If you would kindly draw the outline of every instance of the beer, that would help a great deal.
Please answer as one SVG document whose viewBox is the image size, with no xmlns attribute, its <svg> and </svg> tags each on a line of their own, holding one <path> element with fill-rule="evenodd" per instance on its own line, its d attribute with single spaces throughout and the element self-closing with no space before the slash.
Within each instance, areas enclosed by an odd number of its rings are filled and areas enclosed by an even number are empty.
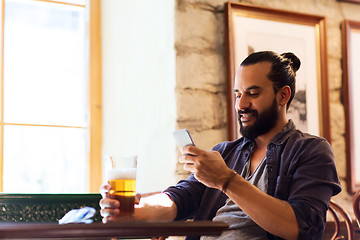
<svg viewBox="0 0 360 240">
<path fill-rule="evenodd" d="M 132 217 L 134 214 L 135 195 L 136 187 L 136 168 L 121 168 L 117 169 L 111 169 L 109 173 L 109 185 L 111 186 L 111 190 L 109 192 L 109 198 L 117 199 L 120 203 L 120 215 L 126 217 Z"/>
</svg>

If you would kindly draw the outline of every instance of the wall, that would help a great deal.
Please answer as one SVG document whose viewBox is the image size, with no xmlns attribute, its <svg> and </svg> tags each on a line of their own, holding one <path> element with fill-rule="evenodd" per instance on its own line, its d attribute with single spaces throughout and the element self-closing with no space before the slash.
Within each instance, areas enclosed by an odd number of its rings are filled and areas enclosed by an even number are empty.
<svg viewBox="0 0 360 240">
<path fill-rule="evenodd" d="M 103 155 L 108 154 L 119 155 L 138 154 L 138 178 L 137 187 L 139 192 L 158 191 L 175 182 L 174 174 L 176 162 L 176 149 L 171 132 L 175 129 L 175 98 L 174 94 L 175 82 L 174 18 L 175 12 L 175 2 L 168 0 L 145 1 L 141 0 L 126 1 L 112 0 L 105 0 L 101 2 L 102 20 L 103 78 Z M 108 163 L 104 162 L 103 173 L 105 183 L 105 173 Z"/>
<path fill-rule="evenodd" d="M 224 31 L 224 1 L 214 0 L 177 0 L 176 9 L 175 31 L 176 63 L 176 82 L 177 128 L 186 128 L 191 131 L 198 146 L 205 148 L 210 148 L 216 143 L 227 140 L 226 101 L 226 73 Z M 339 203 L 345 206 L 352 216 L 351 196 L 346 193 L 345 174 L 345 144 L 344 135 L 345 131 L 344 114 L 344 107 L 341 102 L 342 82 L 341 53 L 341 33 L 340 24 L 344 19 L 360 21 L 360 4 L 345 3 L 334 0 L 304 0 L 300 1 L 286 0 L 244 0 L 239 2 L 254 5 L 303 13 L 326 16 L 329 88 L 331 132 L 333 146 L 338 170 L 343 185 L 344 191 L 333 199 Z M 182 166 L 178 164 L 177 171 L 178 178 L 186 177 L 187 173 L 182 170 Z"/>
</svg>

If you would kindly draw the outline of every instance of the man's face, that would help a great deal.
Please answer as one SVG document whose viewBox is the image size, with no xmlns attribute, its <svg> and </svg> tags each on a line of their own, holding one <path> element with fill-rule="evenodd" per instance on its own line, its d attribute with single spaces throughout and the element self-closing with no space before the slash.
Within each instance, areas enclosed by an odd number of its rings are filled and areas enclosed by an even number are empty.
<svg viewBox="0 0 360 240">
<path fill-rule="evenodd" d="M 267 133 L 274 128 L 277 122 L 279 113 L 278 106 L 273 88 L 273 82 L 268 79 L 267 75 L 270 71 L 271 63 L 267 62 L 263 62 L 252 65 L 241 67 L 238 72 L 235 78 L 234 91 L 236 95 L 236 100 L 235 107 L 238 113 L 238 118 L 240 126 L 240 133 L 247 138 L 254 139 L 257 137 Z"/>
<path fill-rule="evenodd" d="M 250 139 L 254 139 L 257 137 L 269 132 L 270 130 L 274 128 L 278 119 L 278 105 L 276 99 L 274 97 L 272 105 L 260 113 L 256 110 L 252 110 L 248 109 L 240 110 L 238 112 L 238 118 L 240 126 L 240 133 L 245 137 Z M 255 116 L 255 122 L 251 125 L 244 127 L 241 120 L 241 116 L 245 114 L 250 114 L 248 113 L 256 115 Z"/>
</svg>

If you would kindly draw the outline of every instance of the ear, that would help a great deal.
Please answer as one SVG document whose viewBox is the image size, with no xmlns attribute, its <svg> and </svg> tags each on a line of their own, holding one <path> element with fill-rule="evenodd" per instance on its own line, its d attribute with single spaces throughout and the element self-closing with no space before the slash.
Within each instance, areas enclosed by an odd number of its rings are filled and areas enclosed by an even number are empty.
<svg viewBox="0 0 360 240">
<path fill-rule="evenodd" d="M 291 90 L 289 86 L 285 86 L 281 88 L 278 92 L 278 102 L 280 106 L 286 106 L 290 98 L 291 94 Z"/>
</svg>

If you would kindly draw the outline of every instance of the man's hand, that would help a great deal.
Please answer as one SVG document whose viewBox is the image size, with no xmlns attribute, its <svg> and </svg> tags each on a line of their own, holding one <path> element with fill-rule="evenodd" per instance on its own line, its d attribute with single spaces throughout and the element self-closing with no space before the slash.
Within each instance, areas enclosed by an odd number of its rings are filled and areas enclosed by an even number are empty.
<svg viewBox="0 0 360 240">
<path fill-rule="evenodd" d="M 228 168 L 225 162 L 219 152 L 215 151 L 208 151 L 202 150 L 194 146 L 189 145 L 182 148 L 182 155 L 179 160 L 180 163 L 184 163 L 184 170 L 190 171 L 194 173 L 194 177 L 208 187 L 214 188 L 221 189 L 226 180 L 232 172 L 232 170 Z"/>
<path fill-rule="evenodd" d="M 157 221 L 173 221 L 176 216 L 177 212 L 177 208 L 175 204 L 169 197 L 166 193 L 157 192 L 155 193 L 141 194 L 137 194 L 135 199 L 134 214 L 134 220 Z M 100 191 L 102 198 L 100 201 L 100 206 L 101 208 L 100 213 L 103 218 L 103 223 L 112 222 L 117 221 L 123 219 L 120 215 L 120 209 L 119 211 L 120 202 L 114 199 L 109 198 L 110 185 L 104 185 L 100 187 Z"/>
<path fill-rule="evenodd" d="M 112 222 L 116 221 L 119 218 L 120 210 L 119 211 L 120 202 L 114 199 L 110 199 L 109 197 L 110 185 L 102 185 L 100 188 L 100 192 L 102 196 L 102 198 L 100 201 L 100 206 L 101 208 L 100 213 L 103 218 L 103 223 Z"/>
</svg>

